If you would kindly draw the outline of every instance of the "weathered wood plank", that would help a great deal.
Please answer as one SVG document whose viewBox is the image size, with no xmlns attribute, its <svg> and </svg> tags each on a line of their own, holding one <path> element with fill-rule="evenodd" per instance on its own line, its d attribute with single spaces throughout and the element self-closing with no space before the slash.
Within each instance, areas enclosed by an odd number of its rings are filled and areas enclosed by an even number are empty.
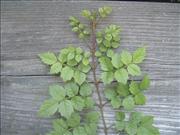
<svg viewBox="0 0 180 135">
<path fill-rule="evenodd" d="M 2 97 L 1 101 L 2 111 L 1 113 L 2 123 L 1 133 L 5 135 L 25 135 L 43 134 L 50 129 L 50 121 L 47 119 L 41 119 L 36 116 L 38 108 L 44 99 L 47 98 L 47 91 L 48 85 L 57 82 L 61 82 L 60 78 L 50 76 L 48 72 L 48 68 L 41 63 L 37 57 L 37 54 L 47 51 L 53 51 L 57 53 L 59 49 L 64 47 L 68 44 L 73 44 L 76 46 L 80 46 L 87 50 L 84 44 L 76 38 L 76 35 L 72 33 L 70 28 L 67 24 L 68 20 L 68 16 L 73 15 L 80 16 L 80 10 L 87 8 L 96 8 L 105 5 L 109 5 L 113 7 L 114 11 L 111 17 L 106 19 L 99 28 L 99 30 L 111 23 L 122 26 L 121 43 L 121 47 L 118 51 L 127 48 L 132 51 L 143 43 L 147 44 L 148 50 L 148 57 L 142 67 L 145 72 L 149 73 L 153 81 L 149 92 L 147 90 L 148 104 L 142 107 L 138 107 L 137 110 L 142 111 L 148 114 L 153 114 L 155 117 L 155 123 L 160 129 L 162 135 L 180 135 L 180 106 L 179 99 L 180 91 L 179 87 L 180 69 L 180 4 L 154 3 L 119 2 L 55 2 L 33 1 L 25 2 L 21 1 L 11 2 L 13 1 L 5 2 L 3 0 L 1 7 L 2 7 L 1 18 L 2 49 L 1 58 L 2 92 L 1 90 Z M 105 115 L 108 124 L 112 123 L 114 114 L 109 105 L 105 109 Z M 99 133 L 103 134 L 100 127 Z M 112 130 L 111 135 L 115 134 Z M 89 79 L 91 82 L 91 73 Z"/>
<path fill-rule="evenodd" d="M 37 117 L 37 112 L 39 107 L 43 100 L 48 98 L 48 85 L 55 83 L 59 83 L 59 79 L 56 77 L 42 76 L 16 77 L 12 77 L 2 77 L 2 97 L 1 101 L 2 109 L 2 133 L 7 134 L 21 134 L 25 133 L 29 135 L 32 134 L 42 133 L 42 134 L 46 131 L 50 129 L 50 123 L 48 119 L 41 119 Z M 164 81 L 152 81 L 150 89 L 146 92 L 147 98 L 147 105 L 137 107 L 137 110 L 145 112 L 147 114 L 151 114 L 155 116 L 155 125 L 159 127 L 163 135 L 177 135 L 180 131 L 180 122 L 178 121 L 180 118 L 180 113 L 179 115 L 180 108 L 179 99 L 178 95 L 180 94 L 179 87 L 180 87 L 179 82 L 180 80 Z M 105 116 L 108 124 L 112 123 L 114 119 L 114 114 L 112 109 L 109 104 L 105 109 Z M 93 98 L 97 101 L 95 94 Z M 111 131 L 113 135 L 116 134 Z M 100 123 L 100 127 L 102 126 Z"/>
</svg>

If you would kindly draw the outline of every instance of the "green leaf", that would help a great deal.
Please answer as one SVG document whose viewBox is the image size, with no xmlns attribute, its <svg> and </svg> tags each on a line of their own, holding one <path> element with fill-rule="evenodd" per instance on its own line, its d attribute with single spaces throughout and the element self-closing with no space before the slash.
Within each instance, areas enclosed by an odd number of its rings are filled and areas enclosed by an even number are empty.
<svg viewBox="0 0 180 135">
<path fill-rule="evenodd" d="M 130 116 L 130 121 L 134 123 L 139 124 L 143 116 L 143 114 L 139 112 L 132 112 Z"/>
<path fill-rule="evenodd" d="M 129 64 L 131 65 L 128 65 L 127 69 L 129 74 L 131 74 L 133 76 L 137 76 L 141 75 L 141 72 L 140 67 L 134 64 Z"/>
<path fill-rule="evenodd" d="M 140 83 L 140 89 L 143 90 L 148 89 L 150 85 L 150 80 L 148 75 L 145 75 L 143 79 Z"/>
<path fill-rule="evenodd" d="M 90 124 L 86 124 L 85 127 L 84 127 L 87 134 L 88 135 L 97 135 L 97 124 L 91 123 Z"/>
<path fill-rule="evenodd" d="M 72 30 L 72 32 L 78 32 L 79 30 L 79 28 L 77 27 L 73 27 Z"/>
<path fill-rule="evenodd" d="M 133 81 L 132 80 L 130 84 L 129 87 L 130 85 L 129 91 L 134 95 L 138 94 L 139 92 L 139 87 L 138 83 L 137 83 Z"/>
<path fill-rule="evenodd" d="M 70 52 L 67 56 L 68 61 L 69 60 L 71 60 L 75 57 L 75 53 L 74 52 Z"/>
<path fill-rule="evenodd" d="M 84 96 L 88 96 L 92 94 L 92 88 L 90 84 L 85 82 L 85 83 L 82 84 L 80 88 L 80 95 Z"/>
<path fill-rule="evenodd" d="M 76 53 L 79 54 L 80 54 L 84 51 L 79 47 L 76 48 Z"/>
<path fill-rule="evenodd" d="M 109 48 L 111 46 L 111 42 L 107 40 L 104 40 L 103 43 L 105 47 Z"/>
<path fill-rule="evenodd" d="M 112 82 L 114 78 L 114 76 L 113 72 L 104 72 L 101 74 L 101 78 L 103 82 L 103 83 L 108 84 Z"/>
<path fill-rule="evenodd" d="M 43 104 L 41 106 L 39 112 L 38 111 L 39 116 L 44 117 L 48 117 L 52 115 L 57 111 L 58 107 L 58 102 L 56 100 L 50 99 L 49 100 L 45 100 Z"/>
<path fill-rule="evenodd" d="M 102 53 L 100 51 L 96 51 L 95 54 L 96 57 L 98 57 L 102 56 Z"/>
<path fill-rule="evenodd" d="M 79 126 L 80 124 L 80 115 L 77 113 L 72 113 L 71 117 L 67 120 L 67 122 L 68 126 L 73 128 Z"/>
<path fill-rule="evenodd" d="M 77 70 L 76 70 L 73 77 L 74 77 L 75 82 L 79 84 L 80 86 L 86 79 L 86 74 Z"/>
<path fill-rule="evenodd" d="M 51 65 L 55 63 L 56 63 L 57 59 L 54 53 L 48 52 L 44 53 L 43 53 L 39 55 L 39 56 L 43 63 L 48 64 L 46 65 Z"/>
<path fill-rule="evenodd" d="M 82 60 L 82 63 L 87 66 L 89 63 L 89 58 L 85 58 L 85 56 Z"/>
<path fill-rule="evenodd" d="M 57 62 L 51 66 L 50 71 L 51 74 L 56 74 L 60 72 L 62 68 L 62 64 L 59 62 Z"/>
<path fill-rule="evenodd" d="M 79 54 L 75 56 L 75 60 L 78 62 L 80 62 L 82 59 L 82 55 Z"/>
<path fill-rule="evenodd" d="M 106 89 L 105 92 L 105 96 L 108 100 L 112 100 L 117 94 L 116 93 L 113 89 Z"/>
<path fill-rule="evenodd" d="M 66 132 L 62 135 L 71 135 L 73 134 L 69 131 L 64 131 Z"/>
<path fill-rule="evenodd" d="M 70 60 L 67 62 L 67 65 L 71 66 L 75 66 L 79 63 L 74 59 Z"/>
<path fill-rule="evenodd" d="M 124 130 L 125 126 L 125 122 L 123 121 L 117 121 L 115 126 L 117 131 L 120 131 Z"/>
<path fill-rule="evenodd" d="M 123 63 L 121 62 L 121 58 L 119 54 L 115 54 L 112 56 L 112 60 L 111 61 L 113 65 L 115 68 L 119 68 L 123 66 Z"/>
<path fill-rule="evenodd" d="M 137 125 L 135 123 L 129 122 L 128 122 L 125 127 L 126 132 L 130 135 L 135 135 L 137 132 Z"/>
<path fill-rule="evenodd" d="M 116 115 L 116 120 L 121 121 L 123 121 L 125 118 L 125 113 L 123 112 L 117 112 Z"/>
<path fill-rule="evenodd" d="M 87 135 L 86 131 L 84 127 L 76 127 L 78 128 L 74 128 L 73 133 L 73 135 Z"/>
<path fill-rule="evenodd" d="M 62 119 L 57 119 L 53 121 L 53 128 L 57 134 L 61 134 L 65 132 L 66 132 L 66 131 L 68 127 L 66 122 Z"/>
<path fill-rule="evenodd" d="M 159 128 L 157 128 L 153 126 L 149 126 L 147 127 L 146 127 L 150 133 L 150 134 L 155 135 L 160 135 L 160 133 L 158 129 Z"/>
<path fill-rule="evenodd" d="M 79 88 L 79 87 L 76 83 L 70 82 L 66 84 L 65 87 L 67 94 L 69 97 L 72 97 L 78 94 Z"/>
<path fill-rule="evenodd" d="M 122 97 L 125 97 L 129 95 L 129 88 L 128 84 L 118 83 L 117 89 L 116 90 L 118 94 Z"/>
<path fill-rule="evenodd" d="M 108 49 L 107 54 L 108 57 L 112 58 L 114 55 L 114 53 L 112 49 Z M 111 62 L 112 62 L 112 61 L 111 60 Z"/>
<path fill-rule="evenodd" d="M 134 101 L 133 97 L 129 96 L 130 97 L 126 97 L 123 101 L 122 104 L 125 109 L 128 110 L 132 110 L 134 107 Z"/>
<path fill-rule="evenodd" d="M 135 103 L 138 105 L 144 105 L 146 102 L 146 97 L 141 93 L 140 93 L 136 95 L 134 99 L 135 99 Z"/>
<path fill-rule="evenodd" d="M 144 47 L 142 48 L 138 48 L 133 54 L 133 63 L 141 63 L 144 59 L 146 55 L 146 48 Z"/>
<path fill-rule="evenodd" d="M 119 69 L 115 72 L 114 76 L 117 81 L 122 83 L 125 84 L 127 83 L 128 78 L 128 74 L 126 70 L 122 68 L 123 69 Z"/>
<path fill-rule="evenodd" d="M 69 119 L 71 115 L 74 111 L 72 103 L 70 100 L 66 100 L 62 101 L 59 105 L 59 111 L 61 114 L 63 116 L 68 119 L 68 117 Z"/>
<path fill-rule="evenodd" d="M 132 61 L 132 55 L 127 51 L 122 51 L 121 56 L 121 61 L 126 65 L 130 64 Z"/>
<path fill-rule="evenodd" d="M 155 134 L 150 134 L 148 130 L 147 128 L 146 130 L 146 128 L 142 126 L 138 128 L 137 131 L 137 135 L 153 135 Z"/>
<path fill-rule="evenodd" d="M 71 80 L 74 74 L 74 70 L 71 68 L 67 66 L 63 68 L 61 72 L 61 76 L 64 81 L 66 81 Z"/>
<path fill-rule="evenodd" d="M 49 92 L 53 99 L 57 101 L 60 101 L 64 99 L 66 95 L 66 92 L 64 88 L 58 85 L 53 85 L 49 87 Z"/>
<path fill-rule="evenodd" d="M 92 112 L 90 112 L 86 114 L 86 121 L 89 123 L 97 123 L 99 121 L 100 115 L 98 112 L 94 111 Z"/>
<path fill-rule="evenodd" d="M 101 69 L 105 71 L 109 71 L 113 70 L 113 67 L 109 58 L 105 57 L 101 57 L 100 59 L 99 57 L 100 66 L 101 64 Z"/>
<path fill-rule="evenodd" d="M 76 96 L 71 99 L 74 109 L 79 110 L 77 111 L 82 111 L 82 110 L 85 106 L 83 98 L 79 96 Z"/>
<path fill-rule="evenodd" d="M 85 73 L 88 73 L 90 71 L 91 67 L 92 66 L 88 65 L 80 64 L 78 67 L 79 70 Z"/>
<path fill-rule="evenodd" d="M 120 107 L 122 103 L 120 102 L 122 102 L 120 98 L 116 96 L 117 97 L 112 98 L 111 100 L 111 104 L 114 109 L 115 107 L 115 109 Z"/>
<path fill-rule="evenodd" d="M 84 103 L 86 108 L 93 108 L 95 103 L 94 99 L 91 97 L 85 97 L 84 99 Z"/>
<path fill-rule="evenodd" d="M 152 125 L 154 121 L 153 119 L 155 118 L 152 116 L 144 116 L 143 118 L 142 116 L 141 125 L 146 126 Z"/>
<path fill-rule="evenodd" d="M 62 51 L 61 52 L 58 57 L 58 60 L 63 63 L 67 61 L 67 52 L 66 51 L 68 51 L 67 49 L 63 49 L 63 50 L 67 50 L 65 51 L 60 50 Z"/>
</svg>

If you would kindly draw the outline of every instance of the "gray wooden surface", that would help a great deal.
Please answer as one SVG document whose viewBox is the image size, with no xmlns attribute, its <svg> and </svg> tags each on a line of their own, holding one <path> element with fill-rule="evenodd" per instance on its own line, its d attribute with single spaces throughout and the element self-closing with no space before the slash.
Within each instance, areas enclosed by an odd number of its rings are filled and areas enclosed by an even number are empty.
<svg viewBox="0 0 180 135">
<path fill-rule="evenodd" d="M 113 23 L 121 26 L 123 30 L 121 36 L 121 46 L 119 50 L 126 48 L 131 51 L 145 43 L 148 47 L 148 57 L 142 67 L 143 71 L 149 73 L 152 80 L 151 87 L 146 93 L 147 97 L 147 105 L 137 107 L 138 110 L 155 116 L 155 125 L 159 128 L 162 135 L 180 135 L 180 4 L 154 3 L 118 2 L 65 2 L 23 1 L 3 1 L 1 5 L 1 73 L 1 135 L 40 135 L 51 129 L 50 119 L 37 118 L 37 111 L 41 103 L 48 95 L 47 91 L 49 85 L 57 82 L 62 83 L 59 77 L 51 76 L 48 72 L 48 68 L 40 62 L 37 56 L 40 52 L 52 51 L 57 52 L 68 44 L 73 44 L 87 49 L 83 43 L 77 39 L 75 34 L 72 33 L 68 23 L 68 16 L 73 15 L 79 16 L 80 10 L 87 8 L 96 8 L 105 5 L 112 6 L 114 11 L 111 17 L 107 18 L 99 27 L 100 29 L 111 23 Z M 105 115 L 108 125 L 114 121 L 114 113 L 108 104 L 105 110 Z M 103 135 L 100 122 L 99 134 Z M 115 135 L 114 131 L 110 131 L 110 135 Z M 91 82 L 91 72 L 89 79 Z"/>
</svg>

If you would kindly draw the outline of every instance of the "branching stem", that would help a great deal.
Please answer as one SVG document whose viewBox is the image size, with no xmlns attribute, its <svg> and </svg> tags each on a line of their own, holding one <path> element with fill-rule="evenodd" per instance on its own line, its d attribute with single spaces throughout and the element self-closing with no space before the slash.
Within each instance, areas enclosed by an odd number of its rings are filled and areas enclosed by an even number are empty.
<svg viewBox="0 0 180 135">
<path fill-rule="evenodd" d="M 96 39 L 96 22 L 95 20 L 91 22 L 92 38 L 92 45 L 91 49 L 92 59 L 92 68 L 94 83 L 98 97 L 99 103 L 99 107 L 103 123 L 104 129 L 104 131 L 105 135 L 108 135 L 108 131 L 107 133 L 108 128 L 107 128 L 105 119 L 103 109 L 104 106 L 102 102 L 102 98 L 99 90 L 99 80 L 97 78 L 96 74 L 97 60 L 95 54 L 97 46 Z"/>
</svg>

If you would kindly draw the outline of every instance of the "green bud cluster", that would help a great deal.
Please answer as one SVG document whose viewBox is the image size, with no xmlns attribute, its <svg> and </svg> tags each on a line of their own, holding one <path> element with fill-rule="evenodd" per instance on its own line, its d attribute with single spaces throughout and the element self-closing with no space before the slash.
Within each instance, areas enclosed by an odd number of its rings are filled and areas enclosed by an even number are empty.
<svg viewBox="0 0 180 135">
<path fill-rule="evenodd" d="M 83 39 L 87 37 L 88 35 L 89 37 L 90 32 L 89 31 L 84 24 L 82 24 L 76 17 L 70 16 L 72 17 L 69 17 L 70 24 L 72 27 L 72 31 L 78 34 L 80 39 Z"/>
<path fill-rule="evenodd" d="M 107 27 L 103 30 L 99 32 L 98 31 L 96 37 L 98 38 L 96 39 L 100 52 L 106 52 L 107 50 L 119 47 L 120 43 L 120 36 L 119 38 L 120 32 L 120 27 L 119 27 L 115 25 L 111 25 Z"/>
<path fill-rule="evenodd" d="M 107 6 L 103 6 L 105 7 L 102 7 L 98 9 L 99 13 L 99 15 L 103 18 L 107 17 L 112 11 L 112 8 Z"/>
</svg>

